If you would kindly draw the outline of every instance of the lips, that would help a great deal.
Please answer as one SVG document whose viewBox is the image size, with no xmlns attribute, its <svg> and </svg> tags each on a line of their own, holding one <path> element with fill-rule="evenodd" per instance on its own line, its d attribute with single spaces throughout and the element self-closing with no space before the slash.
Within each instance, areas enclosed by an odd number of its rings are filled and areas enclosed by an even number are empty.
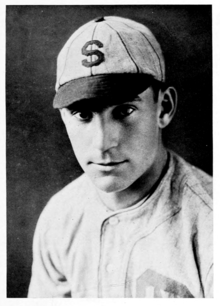
<svg viewBox="0 0 220 306">
<path fill-rule="evenodd" d="M 93 162 L 92 164 L 98 168 L 98 169 L 106 171 L 112 170 L 119 167 L 128 161 L 126 160 L 122 161 L 118 161 L 104 162 Z"/>
<path fill-rule="evenodd" d="M 120 162 L 116 162 L 102 163 L 96 163 L 97 165 L 106 166 L 115 166 L 123 163 L 126 161 L 118 161 Z"/>
</svg>

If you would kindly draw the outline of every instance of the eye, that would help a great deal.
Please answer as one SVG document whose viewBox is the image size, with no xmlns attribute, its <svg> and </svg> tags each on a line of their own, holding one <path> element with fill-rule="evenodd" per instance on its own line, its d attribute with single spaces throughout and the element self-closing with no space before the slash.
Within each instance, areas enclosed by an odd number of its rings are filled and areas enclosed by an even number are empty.
<svg viewBox="0 0 220 306">
<path fill-rule="evenodd" d="M 81 111 L 75 111 L 71 112 L 73 116 L 77 118 L 79 120 L 83 122 L 89 122 L 91 121 L 93 117 L 93 113 L 90 111 L 83 110 Z"/>
<path fill-rule="evenodd" d="M 121 105 L 117 107 L 114 110 L 114 117 L 117 119 L 122 119 L 129 116 L 135 111 L 135 107 L 130 105 Z"/>
</svg>

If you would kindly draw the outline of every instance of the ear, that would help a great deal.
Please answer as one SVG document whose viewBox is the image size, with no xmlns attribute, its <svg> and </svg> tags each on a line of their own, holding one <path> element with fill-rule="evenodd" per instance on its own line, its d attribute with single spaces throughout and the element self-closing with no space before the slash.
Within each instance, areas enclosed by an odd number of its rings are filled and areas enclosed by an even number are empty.
<svg viewBox="0 0 220 306">
<path fill-rule="evenodd" d="M 158 125 L 161 129 L 166 127 L 171 121 L 175 113 L 177 106 L 177 93 L 174 87 L 168 87 L 165 91 L 161 91 L 159 95 L 158 101 L 159 105 L 158 110 Z"/>
</svg>

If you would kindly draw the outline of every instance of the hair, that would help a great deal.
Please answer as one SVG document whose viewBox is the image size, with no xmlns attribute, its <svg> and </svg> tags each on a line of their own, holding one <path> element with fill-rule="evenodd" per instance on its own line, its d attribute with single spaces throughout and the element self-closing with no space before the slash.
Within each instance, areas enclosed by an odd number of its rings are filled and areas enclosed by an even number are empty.
<svg viewBox="0 0 220 306">
<path fill-rule="evenodd" d="M 155 103 L 157 103 L 159 95 L 160 90 L 163 91 L 165 91 L 168 86 L 169 85 L 165 82 L 161 82 L 157 80 L 154 79 L 152 82 L 152 85 L 151 86 L 153 90 L 154 99 Z"/>
</svg>

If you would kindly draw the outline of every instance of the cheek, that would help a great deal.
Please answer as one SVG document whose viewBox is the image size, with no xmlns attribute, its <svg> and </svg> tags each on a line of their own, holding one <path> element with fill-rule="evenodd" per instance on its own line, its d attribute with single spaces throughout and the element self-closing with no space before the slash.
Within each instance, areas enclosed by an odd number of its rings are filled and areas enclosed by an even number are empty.
<svg viewBox="0 0 220 306">
<path fill-rule="evenodd" d="M 158 142 L 159 136 L 159 131 L 156 123 L 156 119 L 153 117 L 148 118 L 147 116 L 143 117 L 141 115 L 141 117 L 136 123 L 136 124 L 131 126 L 126 129 L 126 134 L 127 144 L 128 142 L 130 146 L 133 146 L 133 150 L 134 148 L 136 154 L 142 154 L 144 150 L 144 152 L 153 150 Z"/>
<path fill-rule="evenodd" d="M 88 160 L 88 158 L 91 153 L 91 147 L 92 137 L 90 131 L 86 128 L 76 122 L 71 122 L 71 124 L 66 125 L 66 127 L 67 133 L 69 138 L 76 158 L 81 167 L 84 171 L 86 171 L 86 167 Z"/>
<path fill-rule="evenodd" d="M 75 154 L 80 156 L 88 145 L 87 142 L 88 141 L 80 127 L 77 123 L 73 122 L 72 123 L 66 124 L 66 128 L 67 132 L 69 138 L 73 149 Z M 78 156 L 76 156 L 77 158 L 78 160 Z"/>
</svg>

